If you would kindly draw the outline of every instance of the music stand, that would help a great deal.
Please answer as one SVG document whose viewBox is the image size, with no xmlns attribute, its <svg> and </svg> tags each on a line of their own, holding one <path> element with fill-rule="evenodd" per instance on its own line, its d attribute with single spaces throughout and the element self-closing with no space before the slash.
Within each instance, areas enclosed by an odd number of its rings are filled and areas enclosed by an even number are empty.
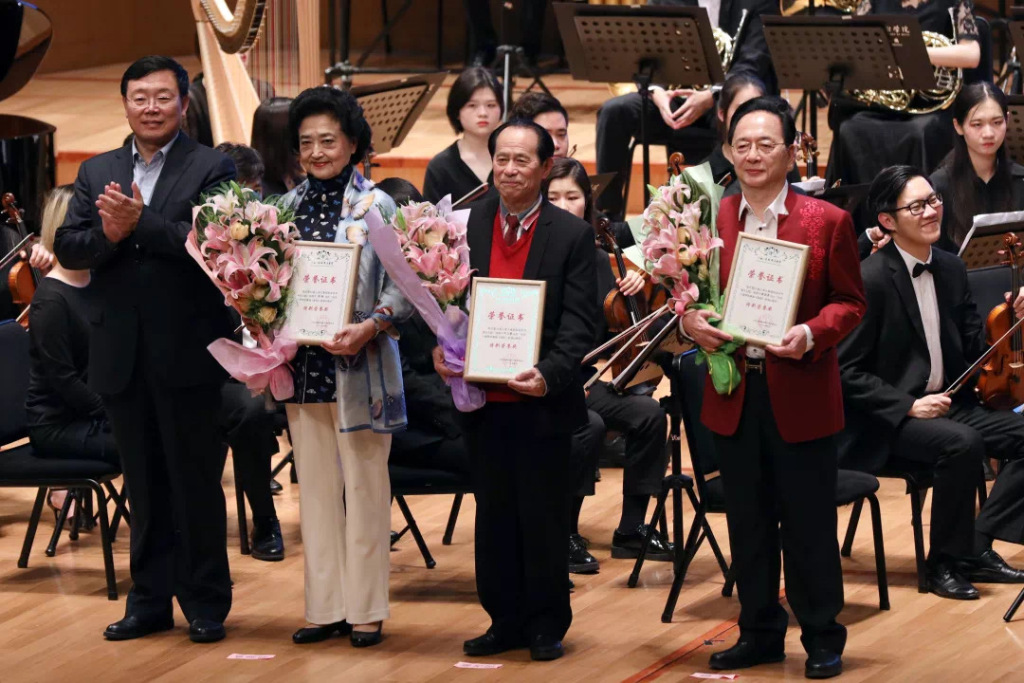
<svg viewBox="0 0 1024 683">
<path fill-rule="evenodd" d="M 639 139 L 643 152 L 644 205 L 649 201 L 650 165 L 646 125 L 650 102 L 650 86 L 654 82 L 687 86 L 701 86 L 724 82 L 724 76 L 706 9 L 698 7 L 668 7 L 585 5 L 564 2 L 554 4 L 559 31 L 573 78 L 577 80 L 612 83 L 631 81 L 636 83 L 641 99 L 641 110 Z"/>
<path fill-rule="evenodd" d="M 440 86 L 446 74 L 441 72 L 432 74 L 411 76 L 403 79 L 352 88 L 351 92 L 363 109 L 363 114 L 372 131 L 371 146 L 363 163 L 365 177 L 370 178 L 371 155 L 386 153 L 401 144 Z"/>
<path fill-rule="evenodd" d="M 866 198 L 871 184 L 856 184 L 854 185 L 843 185 L 826 189 L 819 193 L 811 194 L 817 198 L 826 201 L 840 208 L 853 215 L 859 206 Z"/>
<path fill-rule="evenodd" d="M 591 184 L 592 196 L 594 203 L 607 188 L 618 173 L 612 172 L 608 173 L 596 174 L 590 176 L 589 179 Z"/>
<path fill-rule="evenodd" d="M 1004 238 L 1010 232 L 1024 235 L 1024 211 L 976 216 L 974 224 L 966 236 L 960 249 L 959 255 L 966 265 L 967 271 L 1003 265 L 1007 255 L 1000 253 L 1005 250 Z"/>
<path fill-rule="evenodd" d="M 1011 160 L 1016 161 L 1024 159 L 1024 96 L 1020 95 L 1007 96 L 1008 106 L 1008 118 L 1005 141 L 1008 154 Z"/>
</svg>

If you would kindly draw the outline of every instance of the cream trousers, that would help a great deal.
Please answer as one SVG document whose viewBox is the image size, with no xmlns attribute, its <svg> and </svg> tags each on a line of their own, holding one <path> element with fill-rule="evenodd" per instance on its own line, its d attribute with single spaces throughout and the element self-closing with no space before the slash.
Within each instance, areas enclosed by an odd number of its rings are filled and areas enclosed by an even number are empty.
<svg viewBox="0 0 1024 683">
<path fill-rule="evenodd" d="M 374 433 L 370 429 L 343 433 L 338 429 L 338 409 L 336 403 L 314 404 L 287 404 L 286 409 L 299 481 L 301 528 L 305 559 L 305 616 L 310 623 L 323 625 L 345 620 L 353 624 L 368 624 L 389 617 L 390 485 L 388 467 L 391 435 Z"/>
</svg>

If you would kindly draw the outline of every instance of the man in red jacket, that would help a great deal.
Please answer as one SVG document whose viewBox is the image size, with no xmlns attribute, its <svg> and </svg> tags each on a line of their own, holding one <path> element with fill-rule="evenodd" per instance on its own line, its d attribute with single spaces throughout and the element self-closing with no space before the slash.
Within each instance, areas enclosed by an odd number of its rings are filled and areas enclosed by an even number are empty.
<svg viewBox="0 0 1024 683">
<path fill-rule="evenodd" d="M 802 642 L 808 654 L 805 671 L 808 678 L 827 678 L 840 674 L 847 629 L 835 621 L 843 605 L 843 584 L 838 543 L 835 499 L 837 452 L 833 437 L 843 426 L 842 397 L 836 346 L 859 322 L 866 307 L 851 216 L 832 205 L 795 192 L 785 180 L 794 159 L 795 123 L 788 103 L 780 98 L 762 97 L 743 104 L 733 116 L 725 150 L 734 165 L 743 193 L 722 200 L 718 214 L 718 231 L 724 242 L 720 265 L 724 292 L 739 233 L 743 232 L 808 245 L 808 263 L 795 325 L 787 332 L 781 345 L 758 348 L 748 345 L 737 351 L 737 362 L 744 379 L 731 395 L 719 395 L 708 381 L 701 420 L 712 430 L 724 485 L 731 549 L 741 608 L 739 643 L 710 657 L 711 668 L 734 669 L 783 660 L 788 615 L 779 602 L 780 549 L 785 559 L 787 598 L 802 629 Z M 708 323 L 708 311 L 690 311 L 683 318 L 684 331 L 706 350 L 713 350 L 732 337 Z"/>
</svg>

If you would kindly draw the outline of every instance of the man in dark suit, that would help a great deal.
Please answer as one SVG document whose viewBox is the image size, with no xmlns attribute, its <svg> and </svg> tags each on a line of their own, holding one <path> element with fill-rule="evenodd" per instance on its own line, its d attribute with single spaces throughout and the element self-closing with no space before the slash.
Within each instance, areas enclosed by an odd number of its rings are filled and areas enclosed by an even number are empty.
<svg viewBox="0 0 1024 683">
<path fill-rule="evenodd" d="M 979 595 L 972 582 L 1024 582 L 1024 572 L 1010 568 L 991 547 L 993 537 L 1018 543 L 1024 541 L 1024 419 L 1012 412 L 992 410 L 979 404 L 969 384 L 951 397 L 943 392 L 985 349 L 985 331 L 970 293 L 965 264 L 955 255 L 933 247 L 941 235 L 942 200 L 918 169 L 897 165 L 884 170 L 872 183 L 869 200 L 880 227 L 893 239 L 861 264 L 868 305 L 863 322 L 839 347 L 848 424 L 841 441 L 840 458 L 844 467 L 872 472 L 880 470 L 892 456 L 934 466 L 934 477 L 928 573 L 930 591 L 942 597 L 975 600 Z M 1003 468 L 975 524 L 974 498 L 985 456 L 1013 460 Z M 1024 314 L 1024 297 L 1018 296 L 1014 304 L 1018 316 Z"/>
<path fill-rule="evenodd" d="M 131 572 L 134 584 L 127 600 L 125 618 L 109 626 L 104 635 L 111 640 L 125 640 L 172 628 L 172 599 L 176 597 L 190 625 L 190 639 L 209 643 L 224 637 L 223 623 L 232 602 L 226 548 L 226 513 L 220 479 L 224 462 L 218 419 L 224 372 L 205 348 L 213 340 L 233 333 L 224 300 L 183 248 L 191 226 L 192 208 L 202 193 L 235 177 L 230 159 L 189 139 L 179 128 L 187 106 L 188 73 L 171 58 L 150 56 L 138 60 L 127 69 L 120 84 L 126 115 L 135 137 L 132 143 L 84 162 L 80 168 L 65 224 L 56 233 L 55 254 L 68 268 L 93 270 L 89 293 L 96 303 L 91 319 L 89 383 L 102 397 L 120 452 L 131 505 Z"/>
<path fill-rule="evenodd" d="M 835 498 L 837 454 L 833 437 L 844 425 L 836 346 L 857 324 L 866 309 L 851 216 L 834 205 L 794 192 L 785 177 L 794 160 L 795 123 L 788 102 L 778 97 L 761 97 L 739 106 L 728 133 L 726 151 L 735 167 L 742 194 L 722 199 L 716 223 L 723 243 L 720 262 L 721 286 L 724 292 L 740 232 L 808 245 L 808 261 L 795 321 L 780 344 L 758 348 L 747 344 L 736 353 L 743 380 L 731 394 L 719 395 L 708 379 L 700 418 L 713 433 L 723 481 L 730 540 L 741 608 L 739 643 L 709 658 L 713 669 L 737 669 L 785 659 L 784 640 L 789 617 L 779 602 L 780 550 L 785 562 L 786 595 L 802 630 L 802 642 L 808 654 L 804 672 L 811 679 L 840 675 L 847 630 L 835 620 L 843 606 L 843 584 L 838 543 Z M 733 337 L 706 322 L 711 312 L 690 309 L 683 317 L 684 331 L 706 350 L 715 349 Z"/>
<path fill-rule="evenodd" d="M 702 159 L 708 156 L 717 145 L 715 108 L 716 88 L 697 91 L 652 85 L 645 131 L 648 142 L 653 145 L 686 146 L 687 158 Z M 780 14 L 779 3 L 772 0 L 719 0 L 717 14 L 713 13 L 714 5 L 706 0 L 659 0 L 647 3 L 653 5 L 694 7 L 699 6 L 708 9 L 711 22 L 736 39 L 742 15 L 746 9 L 747 16 L 727 75 L 746 73 L 756 77 L 766 86 L 766 95 L 778 94 L 778 87 L 760 16 Z M 632 161 L 629 155 L 630 141 L 639 137 L 642 106 L 640 94 L 633 92 L 609 100 L 602 105 L 597 117 L 596 161 L 598 173 L 620 173 L 597 198 L 597 207 L 615 220 L 622 220 L 625 209 L 622 172 Z"/>
<path fill-rule="evenodd" d="M 476 472 L 476 571 L 479 599 L 493 622 L 486 633 L 463 644 L 467 655 L 485 656 L 528 645 L 534 660 L 551 660 L 563 655 L 561 641 L 572 620 L 566 581 L 568 567 L 565 540 L 568 535 L 569 450 L 572 432 L 588 419 L 579 368 L 596 335 L 597 308 L 593 232 L 588 224 L 548 202 L 540 192 L 542 181 L 550 170 L 555 145 L 546 131 L 534 122 L 515 118 L 494 131 L 489 141 L 497 196 L 474 204 L 467 228 L 472 266 L 480 276 L 546 281 L 546 286 L 539 362 L 504 385 L 489 385 L 485 407 L 467 416 L 466 436 Z M 434 350 L 434 365 L 441 376 L 450 376 L 439 347 Z"/>
</svg>

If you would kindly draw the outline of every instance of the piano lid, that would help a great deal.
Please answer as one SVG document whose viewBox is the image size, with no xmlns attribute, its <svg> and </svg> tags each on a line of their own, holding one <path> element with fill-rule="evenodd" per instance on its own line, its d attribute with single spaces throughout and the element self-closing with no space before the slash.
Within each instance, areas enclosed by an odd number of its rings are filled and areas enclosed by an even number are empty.
<svg viewBox="0 0 1024 683">
<path fill-rule="evenodd" d="M 31 4 L 17 0 L 0 0 L 0 100 L 4 100 L 17 92 L 30 80 L 44 57 L 52 39 L 52 23 L 43 11 Z"/>
</svg>

